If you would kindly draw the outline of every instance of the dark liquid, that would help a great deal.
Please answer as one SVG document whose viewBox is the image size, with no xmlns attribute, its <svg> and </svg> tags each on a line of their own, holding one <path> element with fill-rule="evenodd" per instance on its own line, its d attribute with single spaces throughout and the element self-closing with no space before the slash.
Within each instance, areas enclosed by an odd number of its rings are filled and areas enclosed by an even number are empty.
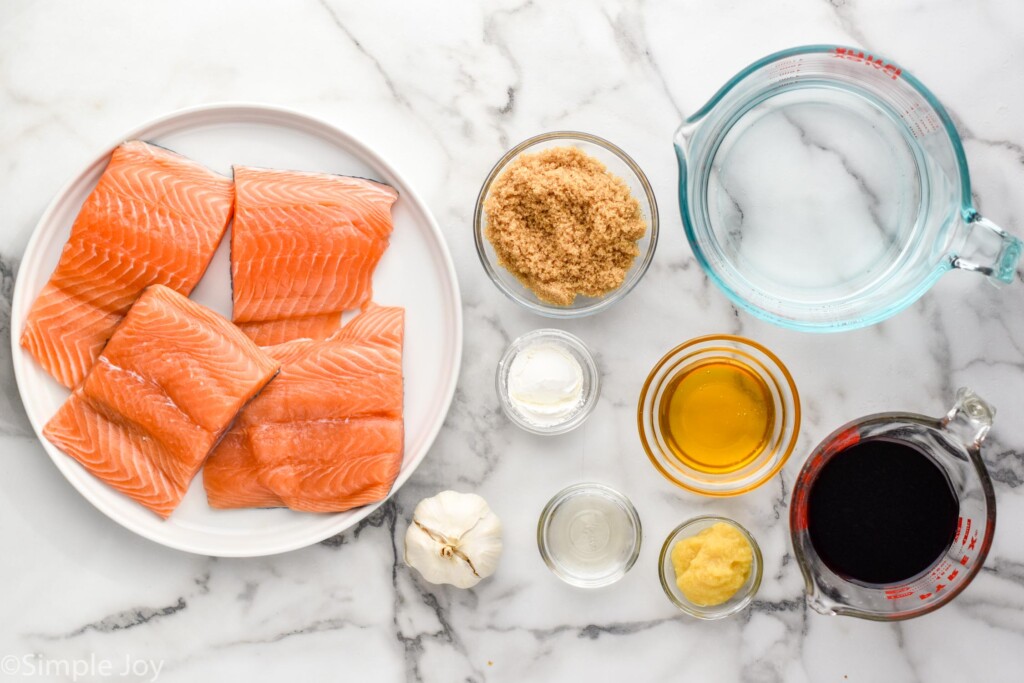
<svg viewBox="0 0 1024 683">
<path fill-rule="evenodd" d="M 904 582 L 929 569 L 949 547 L 953 539 L 959 514 L 958 502 L 945 474 L 926 454 L 903 442 L 876 439 L 863 441 L 833 456 L 823 467 L 812 485 L 808 502 L 808 529 L 812 545 L 825 564 L 838 575 L 872 584 L 896 584 Z"/>
</svg>

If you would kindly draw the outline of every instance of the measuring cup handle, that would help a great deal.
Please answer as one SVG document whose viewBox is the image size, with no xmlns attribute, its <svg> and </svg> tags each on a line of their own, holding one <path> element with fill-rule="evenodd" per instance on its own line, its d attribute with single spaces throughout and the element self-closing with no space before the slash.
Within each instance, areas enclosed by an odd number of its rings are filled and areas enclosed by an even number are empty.
<svg viewBox="0 0 1024 683">
<path fill-rule="evenodd" d="M 943 428 L 953 433 L 968 449 L 978 449 L 992 426 L 996 409 L 980 397 L 972 390 L 966 387 L 961 387 L 957 392 L 956 403 L 942 421 Z"/>
<path fill-rule="evenodd" d="M 976 214 L 966 223 L 967 234 L 960 254 L 954 256 L 952 263 L 953 267 L 965 270 L 978 272 L 988 276 L 990 282 L 999 285 L 1012 282 L 1024 245 L 1020 240 L 1006 232 L 984 217 Z"/>
</svg>

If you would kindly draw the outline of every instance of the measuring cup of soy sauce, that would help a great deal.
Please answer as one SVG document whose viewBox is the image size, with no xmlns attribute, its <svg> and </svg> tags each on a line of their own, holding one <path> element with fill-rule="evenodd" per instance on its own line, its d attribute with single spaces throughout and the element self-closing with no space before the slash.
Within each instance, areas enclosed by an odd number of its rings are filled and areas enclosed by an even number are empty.
<svg viewBox="0 0 1024 683">
<path fill-rule="evenodd" d="M 995 524 L 995 501 L 991 480 L 979 452 L 991 424 L 996 410 L 967 388 L 959 389 L 955 406 L 942 419 L 907 413 L 875 414 L 847 424 L 826 438 L 807 459 L 794 486 L 790 516 L 790 528 L 795 554 L 805 579 L 808 606 L 823 614 L 852 616 L 881 621 L 908 619 L 933 611 L 956 597 L 981 569 L 991 545 Z"/>
<path fill-rule="evenodd" d="M 696 258 L 714 283 L 740 307 L 777 325 L 807 331 L 840 331 L 874 324 L 909 306 L 952 268 L 983 273 L 995 284 L 1012 282 L 1024 244 L 978 214 L 973 205 L 968 168 L 962 144 L 950 117 L 932 93 L 910 73 L 888 60 L 855 48 L 819 44 L 782 51 L 756 61 L 732 79 L 678 129 L 674 141 L 679 167 L 679 200 L 685 230 Z"/>
</svg>

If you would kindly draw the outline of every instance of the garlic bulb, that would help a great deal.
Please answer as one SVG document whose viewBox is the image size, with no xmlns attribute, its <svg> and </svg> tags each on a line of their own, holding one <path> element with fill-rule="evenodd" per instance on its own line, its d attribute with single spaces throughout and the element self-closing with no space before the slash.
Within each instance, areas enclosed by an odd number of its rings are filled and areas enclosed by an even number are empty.
<svg viewBox="0 0 1024 683">
<path fill-rule="evenodd" d="M 416 507 L 405 538 L 405 563 L 419 571 L 425 580 L 435 584 L 451 584 L 460 588 L 469 588 L 495 572 L 502 550 L 502 529 L 500 520 L 490 509 L 485 500 L 478 495 L 444 491 L 431 498 L 423 499 Z"/>
</svg>

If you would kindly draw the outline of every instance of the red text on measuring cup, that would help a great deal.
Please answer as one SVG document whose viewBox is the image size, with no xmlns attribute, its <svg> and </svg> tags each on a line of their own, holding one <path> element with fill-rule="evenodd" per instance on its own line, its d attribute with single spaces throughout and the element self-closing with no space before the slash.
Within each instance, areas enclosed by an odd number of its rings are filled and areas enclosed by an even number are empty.
<svg viewBox="0 0 1024 683">
<path fill-rule="evenodd" d="M 876 58 L 872 55 L 863 52 L 841 47 L 836 47 L 832 55 L 837 58 L 844 59 L 868 65 L 884 72 L 889 75 L 892 80 L 896 80 L 901 74 L 902 70 L 894 64 L 886 62 L 880 58 Z"/>
</svg>

